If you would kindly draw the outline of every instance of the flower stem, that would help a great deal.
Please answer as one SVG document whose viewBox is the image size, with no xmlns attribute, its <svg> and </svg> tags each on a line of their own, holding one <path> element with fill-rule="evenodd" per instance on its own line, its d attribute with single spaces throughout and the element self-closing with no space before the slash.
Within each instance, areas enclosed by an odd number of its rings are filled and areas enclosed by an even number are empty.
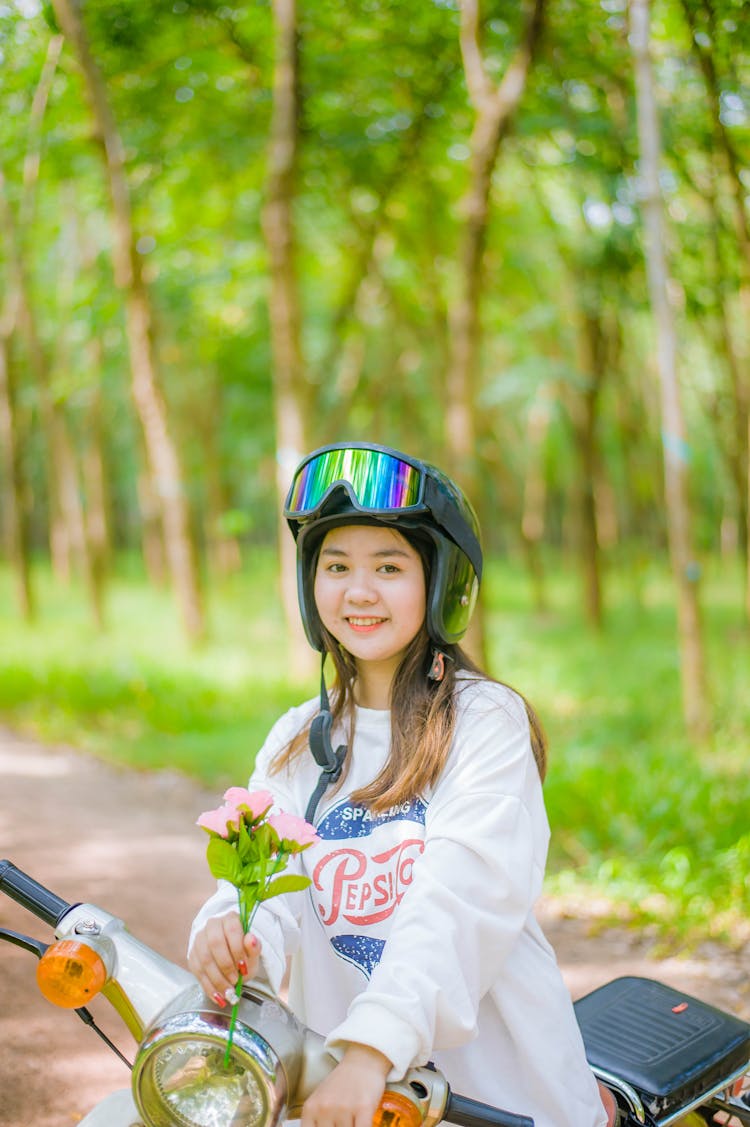
<svg viewBox="0 0 750 1127">
<path fill-rule="evenodd" d="M 225 1070 L 228 1069 L 229 1065 L 237 1017 L 243 982 L 243 978 L 240 974 L 234 987 L 235 993 L 239 1000 L 233 1004 L 231 1014 L 228 1039 L 223 1064 Z"/>
<path fill-rule="evenodd" d="M 248 933 L 259 904 L 256 884 L 251 894 L 250 888 L 238 887 L 239 912 L 244 934 Z M 223 1063 L 224 1068 L 228 1070 L 236 1024 L 239 1005 L 242 995 L 243 977 L 240 973 L 234 988 L 238 999 L 233 1005 L 231 1013 L 228 1038 Z M 270 873 L 266 872 L 269 858 L 264 858 L 262 877 L 260 883 L 265 893 L 274 875 L 286 866 L 286 854 L 280 852 Z M 252 903 L 248 902 L 252 897 Z"/>
<path fill-rule="evenodd" d="M 230 1019 L 229 1031 L 223 1064 L 224 1068 L 228 1070 L 236 1024 L 239 1005 L 242 996 L 243 976 L 239 974 L 234 988 L 238 1001 L 233 1004 Z M 240 919 L 243 927 L 243 931 L 246 935 L 250 929 L 258 904 L 257 899 L 251 906 L 248 902 L 248 897 L 245 893 L 245 889 L 239 888 L 238 893 Z"/>
</svg>

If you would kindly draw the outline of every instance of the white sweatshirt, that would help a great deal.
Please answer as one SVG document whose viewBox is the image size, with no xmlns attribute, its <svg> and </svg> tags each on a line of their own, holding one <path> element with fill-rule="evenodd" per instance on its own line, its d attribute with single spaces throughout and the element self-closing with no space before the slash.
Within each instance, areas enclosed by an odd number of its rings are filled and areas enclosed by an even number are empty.
<svg viewBox="0 0 750 1127">
<path fill-rule="evenodd" d="M 327 1037 L 327 1047 L 339 1057 L 349 1041 L 376 1047 L 393 1062 L 392 1079 L 431 1059 L 445 1074 L 453 1091 L 534 1118 L 536 1127 L 604 1127 L 606 1120 L 594 1078 L 588 1069 L 571 999 L 532 909 L 542 889 L 549 830 L 523 702 L 507 687 L 466 675 L 458 687 L 455 737 L 446 767 L 431 792 L 376 817 L 349 802 L 348 795 L 374 778 L 387 758 L 390 738 L 390 712 L 357 708 L 347 779 L 341 791 L 323 796 L 315 820 L 321 840 L 298 858 L 313 884 L 306 891 L 272 899 L 259 908 L 252 930 L 261 938 L 265 970 L 272 985 L 279 989 L 287 955 L 292 955 L 289 1003 L 302 1021 Z M 279 774 L 269 774 L 269 762 L 318 709 L 317 701 L 310 701 L 279 719 L 259 754 L 249 789 L 268 788 L 283 811 L 303 816 L 320 771 L 310 754 Z M 237 908 L 236 889 L 223 881 L 194 921 L 191 939 L 210 917 Z M 344 738 L 334 731 L 334 747 Z"/>
</svg>

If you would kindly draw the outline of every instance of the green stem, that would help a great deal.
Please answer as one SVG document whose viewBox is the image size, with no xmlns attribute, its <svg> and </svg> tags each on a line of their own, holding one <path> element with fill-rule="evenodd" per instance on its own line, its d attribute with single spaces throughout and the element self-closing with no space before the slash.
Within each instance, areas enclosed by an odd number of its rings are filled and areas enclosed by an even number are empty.
<svg viewBox="0 0 750 1127">
<path fill-rule="evenodd" d="M 243 976 L 239 974 L 234 989 L 238 999 L 232 1006 L 228 1039 L 223 1062 L 224 1070 L 228 1069 L 239 1007 L 239 1003 L 242 994 Z M 248 932 L 258 904 L 257 900 L 250 908 L 245 890 L 239 888 L 238 893 L 240 918 L 244 934 Z"/>
<path fill-rule="evenodd" d="M 233 1041 L 242 987 L 243 981 L 242 975 L 240 975 L 235 985 L 235 992 L 239 1000 L 234 1003 L 232 1008 L 230 1022 L 228 1039 L 223 1064 L 225 1070 L 228 1069 Z"/>
<path fill-rule="evenodd" d="M 253 897 L 253 906 L 249 906 L 247 893 L 250 889 L 238 888 L 239 912 L 244 934 L 248 933 L 260 902 L 256 892 Z M 243 976 L 239 975 L 234 989 L 238 999 L 233 1005 L 231 1014 L 228 1039 L 223 1064 L 224 1068 L 228 1070 L 243 982 Z M 273 868 L 270 874 L 266 873 L 267 858 L 264 862 L 261 884 L 265 893 L 274 875 L 286 866 L 287 856 L 284 852 L 278 854 Z"/>
</svg>

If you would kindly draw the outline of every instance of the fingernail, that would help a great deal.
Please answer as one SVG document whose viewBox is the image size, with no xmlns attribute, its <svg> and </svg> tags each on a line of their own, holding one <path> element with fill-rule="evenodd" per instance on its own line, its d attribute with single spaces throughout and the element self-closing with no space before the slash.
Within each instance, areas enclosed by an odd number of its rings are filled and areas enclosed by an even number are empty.
<svg viewBox="0 0 750 1127">
<path fill-rule="evenodd" d="M 229 987 L 225 992 L 224 996 L 227 1002 L 235 1006 L 239 1001 L 239 996 L 233 988 Z"/>
<path fill-rule="evenodd" d="M 243 959 L 238 962 L 237 966 L 239 974 L 243 976 L 247 975 L 248 969 L 246 961 Z"/>
<path fill-rule="evenodd" d="M 226 999 L 222 995 L 216 992 L 212 996 L 212 998 L 216 1004 L 223 1008 L 226 1007 L 227 1003 Z"/>
<path fill-rule="evenodd" d="M 256 948 L 258 945 L 258 941 L 257 939 L 253 934 L 250 939 L 250 943 L 253 948 Z"/>
</svg>

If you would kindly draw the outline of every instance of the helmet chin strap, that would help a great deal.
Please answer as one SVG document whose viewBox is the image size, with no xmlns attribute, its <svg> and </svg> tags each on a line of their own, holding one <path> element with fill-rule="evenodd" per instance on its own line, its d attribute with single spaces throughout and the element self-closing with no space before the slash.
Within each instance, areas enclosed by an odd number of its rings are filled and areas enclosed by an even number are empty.
<svg viewBox="0 0 750 1127">
<path fill-rule="evenodd" d="M 310 749 L 316 762 L 321 769 L 321 773 L 315 788 L 310 797 L 304 819 L 309 823 L 314 824 L 314 818 L 318 805 L 326 790 L 339 779 L 347 752 L 347 744 L 342 744 L 334 751 L 331 739 L 333 720 L 324 676 L 325 654 L 323 653 L 321 663 L 320 709 L 311 724 L 309 736 Z"/>
</svg>

